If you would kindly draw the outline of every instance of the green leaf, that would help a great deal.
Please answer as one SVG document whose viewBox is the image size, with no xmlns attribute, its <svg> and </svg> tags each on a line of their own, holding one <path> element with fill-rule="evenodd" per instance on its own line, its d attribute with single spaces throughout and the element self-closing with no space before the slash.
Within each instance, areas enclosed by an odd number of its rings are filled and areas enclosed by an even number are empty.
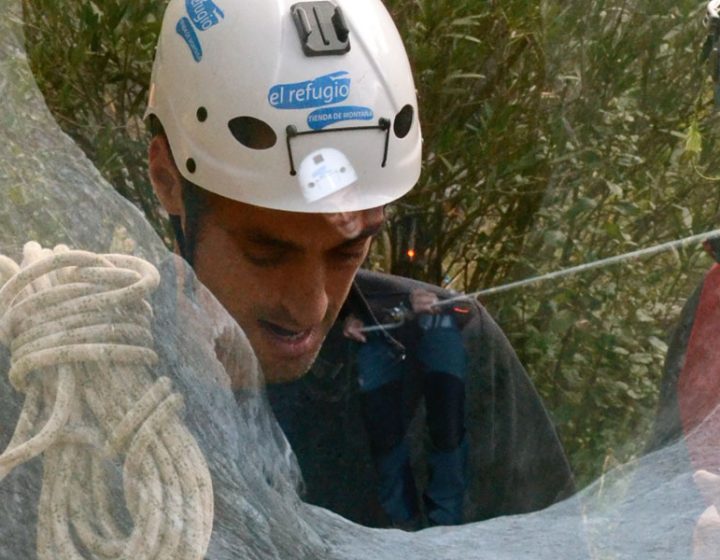
<svg viewBox="0 0 720 560">
<path fill-rule="evenodd" d="M 647 365 L 653 363 L 653 358 L 650 354 L 646 353 L 635 353 L 630 356 L 630 359 L 633 363 Z"/>
<path fill-rule="evenodd" d="M 658 338 L 654 336 L 649 336 L 648 341 L 660 354 L 665 355 L 668 350 L 668 346 L 665 342 Z"/>
<path fill-rule="evenodd" d="M 684 155 L 691 157 L 698 157 L 702 150 L 702 135 L 697 120 L 693 120 L 688 129 L 684 148 Z"/>
<path fill-rule="evenodd" d="M 646 312 L 642 309 L 637 309 L 635 312 L 635 316 L 639 321 L 647 323 L 651 323 L 655 322 L 655 318 L 651 315 Z"/>
<path fill-rule="evenodd" d="M 550 327 L 552 331 L 557 332 L 564 332 L 573 326 L 575 319 L 575 315 L 571 311 L 567 310 L 562 310 L 553 316 L 550 322 Z"/>
<path fill-rule="evenodd" d="M 547 246 L 552 247 L 561 247 L 565 243 L 566 239 L 566 235 L 562 231 L 554 230 L 551 230 L 544 232 L 543 237 L 544 242 Z"/>
</svg>

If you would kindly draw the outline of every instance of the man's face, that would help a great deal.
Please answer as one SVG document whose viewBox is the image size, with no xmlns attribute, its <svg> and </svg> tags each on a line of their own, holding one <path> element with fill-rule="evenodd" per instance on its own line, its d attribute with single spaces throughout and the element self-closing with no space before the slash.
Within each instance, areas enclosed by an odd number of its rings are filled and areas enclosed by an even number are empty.
<svg viewBox="0 0 720 560">
<path fill-rule="evenodd" d="M 382 225 L 384 218 L 383 209 L 376 209 L 340 216 L 287 212 L 261 208 L 211 195 L 207 209 L 201 214 L 194 256 L 194 268 L 199 279 L 209 288 L 245 331 L 257 355 L 268 382 L 288 381 L 303 375 L 312 364 L 349 291 L 354 276 L 367 254 L 372 237 Z"/>
</svg>

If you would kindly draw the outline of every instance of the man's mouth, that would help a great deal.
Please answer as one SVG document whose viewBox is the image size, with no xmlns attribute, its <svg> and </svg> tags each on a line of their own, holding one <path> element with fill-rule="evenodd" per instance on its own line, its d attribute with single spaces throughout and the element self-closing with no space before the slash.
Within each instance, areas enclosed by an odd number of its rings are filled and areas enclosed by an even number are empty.
<svg viewBox="0 0 720 560">
<path fill-rule="evenodd" d="M 301 331 L 287 329 L 273 323 L 261 320 L 259 322 L 263 328 L 269 331 L 274 335 L 291 341 L 299 340 L 310 333 L 313 329 L 308 329 Z"/>
<path fill-rule="evenodd" d="M 320 329 L 316 328 L 311 328 L 302 330 L 290 329 L 269 321 L 259 320 L 258 322 L 262 331 L 265 335 L 265 339 L 271 347 L 271 353 L 278 357 L 286 359 L 296 359 L 304 356 L 311 352 L 316 352 L 321 341 Z"/>
</svg>

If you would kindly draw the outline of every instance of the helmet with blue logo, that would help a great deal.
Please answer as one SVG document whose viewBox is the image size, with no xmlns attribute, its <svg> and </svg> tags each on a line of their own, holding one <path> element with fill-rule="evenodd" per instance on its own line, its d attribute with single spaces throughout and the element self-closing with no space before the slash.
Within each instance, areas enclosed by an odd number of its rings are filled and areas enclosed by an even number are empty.
<svg viewBox="0 0 720 560">
<path fill-rule="evenodd" d="M 179 171 L 190 182 L 225 197 L 261 207 L 299 212 L 347 212 L 382 206 L 404 195 L 418 181 L 421 164 L 421 135 L 415 90 L 410 67 L 400 36 L 381 0 L 339 0 L 312 2 L 253 0 L 171 0 L 166 10 L 154 64 L 147 114 L 155 116 L 162 124 Z"/>
</svg>

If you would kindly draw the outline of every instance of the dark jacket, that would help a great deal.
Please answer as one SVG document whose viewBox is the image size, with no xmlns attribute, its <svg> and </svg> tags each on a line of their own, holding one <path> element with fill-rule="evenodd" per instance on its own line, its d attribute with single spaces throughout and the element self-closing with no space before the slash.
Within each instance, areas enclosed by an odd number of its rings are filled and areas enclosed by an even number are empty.
<svg viewBox="0 0 720 560">
<path fill-rule="evenodd" d="M 482 305 L 468 304 L 463 320 L 463 334 L 469 359 L 466 391 L 467 427 L 470 446 L 469 485 L 465 507 L 465 518 L 467 522 L 542 509 L 574 492 L 573 477 L 555 430 L 536 391 L 505 336 Z M 441 299 L 451 297 L 451 293 L 430 285 L 396 276 L 360 271 L 341 316 L 330 332 L 317 361 L 309 373 L 298 381 L 267 387 L 270 403 L 298 458 L 305 482 L 305 500 L 332 510 L 356 522 L 372 526 L 387 526 L 387 521 L 376 500 L 375 477 L 368 443 L 360 413 L 359 393 L 354 366 L 355 343 L 342 336 L 342 315 L 351 312 L 367 321 L 377 321 L 384 310 L 408 301 L 410 290 L 420 288 L 435 291 Z M 415 468 L 422 489 L 426 475 L 423 454 L 425 434 L 419 377 L 407 384 L 404 411 L 410 422 L 409 434 Z M 403 340 L 412 335 L 412 325 L 389 331 L 399 352 L 403 352 Z"/>
</svg>

